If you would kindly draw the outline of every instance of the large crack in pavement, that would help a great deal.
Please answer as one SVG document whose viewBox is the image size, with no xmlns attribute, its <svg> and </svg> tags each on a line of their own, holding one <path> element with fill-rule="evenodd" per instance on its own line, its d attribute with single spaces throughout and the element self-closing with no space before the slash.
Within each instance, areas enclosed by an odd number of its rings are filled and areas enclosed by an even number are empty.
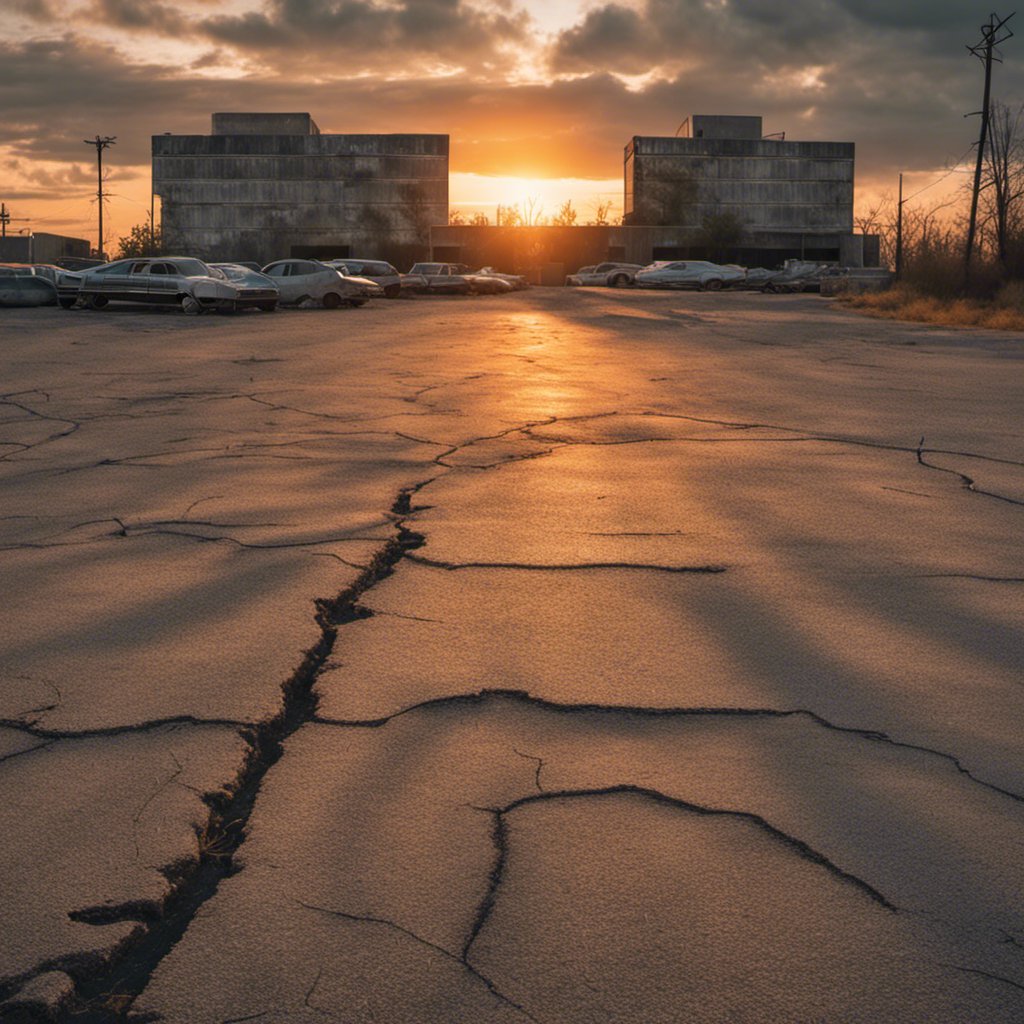
<svg viewBox="0 0 1024 1024">
<path fill-rule="evenodd" d="M 887 733 L 835 725 L 808 709 L 722 708 L 659 708 L 552 702 L 521 691 L 494 689 L 426 701 L 373 720 L 338 720 L 318 717 L 315 685 L 334 648 L 340 626 L 375 613 L 359 603 L 359 597 L 393 572 L 402 558 L 439 569 L 497 568 L 548 571 L 623 569 L 679 573 L 719 574 L 728 569 L 720 565 L 674 566 L 620 562 L 551 565 L 495 562 L 446 562 L 411 553 L 423 545 L 424 537 L 406 526 L 414 495 L 437 479 L 436 475 L 401 491 L 391 507 L 394 536 L 386 541 L 354 582 L 333 599 L 316 601 L 321 636 L 283 686 L 280 712 L 267 722 L 209 721 L 183 716 L 128 726 L 78 732 L 48 730 L 23 721 L 0 721 L 47 743 L 10 756 L 34 752 L 57 740 L 155 729 L 169 724 L 230 726 L 241 732 L 249 747 L 237 779 L 221 791 L 203 795 L 211 814 L 197 838 L 196 858 L 162 868 L 170 889 L 164 903 L 140 902 L 77 909 L 68 914 L 73 921 L 99 925 L 132 920 L 140 925 L 105 964 L 71 958 L 39 965 L 32 973 L 0 984 L 0 1004 L 28 981 L 54 970 L 64 971 L 74 980 L 75 995 L 63 1005 L 58 1019 L 93 1024 L 123 1021 L 156 968 L 185 933 L 201 906 L 215 894 L 221 880 L 236 872 L 234 857 L 242 843 L 264 777 L 282 755 L 285 741 L 308 722 L 347 728 L 375 728 L 416 710 L 502 699 L 531 703 L 552 713 L 655 717 L 682 716 L 805 717 L 823 728 L 941 758 L 976 784 L 1015 801 L 1024 801 L 1023 796 L 978 778 L 952 754 L 891 738 Z M 508 815 L 540 802 L 624 796 L 657 802 L 687 813 L 743 819 L 893 913 L 899 909 L 868 881 L 848 872 L 802 840 L 783 831 L 753 812 L 704 806 L 632 783 L 592 789 L 544 791 L 541 784 L 542 759 L 516 750 L 517 755 L 536 762 L 536 792 L 499 807 L 476 808 L 492 816 L 495 859 L 488 886 L 460 951 L 455 953 L 418 936 L 394 921 L 303 903 L 308 910 L 389 927 L 461 965 L 502 1002 L 534 1021 L 528 1010 L 503 993 L 470 961 L 473 945 L 491 916 L 504 876 L 509 844 Z M 481 441 L 502 439 L 516 432 L 561 446 L 690 440 L 675 438 L 598 442 L 545 438 L 530 431 L 559 422 L 552 417 L 451 446 L 431 461 L 443 471 L 459 471 L 445 459 Z M 968 476 L 925 462 L 923 439 L 917 448 L 832 437 L 815 437 L 787 428 L 775 428 L 804 435 L 790 440 L 827 441 L 916 454 L 919 465 L 959 476 L 968 490 L 1014 504 L 1023 502 L 977 489 Z M 223 528 L 225 524 L 166 520 L 138 525 L 132 530 L 115 517 L 119 536 L 172 533 L 202 541 L 236 540 L 174 531 L 169 526 L 203 526 Z M 4 1021 L 36 1020 L 31 1009 L 4 1009 Z M 744 430 L 764 426 L 672 416 Z M 407 438 L 425 445 L 446 447 L 424 438 Z M 570 417 L 587 420 L 616 414 Z M 299 547 L 303 544 L 241 546 Z M 971 453 L 946 453 L 982 458 Z"/>
<path fill-rule="evenodd" d="M 882 731 L 836 724 L 816 712 L 806 708 L 701 707 L 697 706 L 664 707 L 576 702 L 563 703 L 536 696 L 526 691 L 497 688 L 485 688 L 475 693 L 434 698 L 404 707 L 388 715 L 370 719 L 337 719 L 316 714 L 312 720 L 319 724 L 347 728 L 380 728 L 401 717 L 424 710 L 438 710 L 449 707 L 478 707 L 490 702 L 503 701 L 539 708 L 549 713 L 573 716 L 603 715 L 624 719 L 716 718 L 768 718 L 772 719 L 805 718 L 820 728 L 940 759 L 978 786 L 1014 801 L 1024 803 L 1024 795 L 997 785 L 976 775 L 955 755 L 927 746 L 899 740 Z M 519 756 L 536 759 L 516 751 Z"/>
<path fill-rule="evenodd" d="M 70 957 L 37 965 L 33 972 L 0 982 L 0 1006 L 5 1024 L 38 1020 L 37 1007 L 17 1004 L 16 994 L 28 982 L 52 971 L 64 971 L 74 982 L 74 994 L 62 1004 L 55 1019 L 80 1024 L 109 1024 L 123 1020 L 155 969 L 184 934 L 200 907 L 215 894 L 221 880 L 234 873 L 234 854 L 244 840 L 246 827 L 265 775 L 281 757 L 286 739 L 315 717 L 317 699 L 313 688 L 335 645 L 339 627 L 364 615 L 357 601 L 362 594 L 390 574 L 406 553 L 423 543 L 423 537 L 405 527 L 404 520 L 411 510 L 411 495 L 428 481 L 402 491 L 392 506 L 395 535 L 386 542 L 358 578 L 335 598 L 318 600 L 316 618 L 322 634 L 289 679 L 282 684 L 281 710 L 271 720 L 239 728 L 249 748 L 242 767 L 233 783 L 203 797 L 210 808 L 209 818 L 197 836 L 196 858 L 159 869 L 170 885 L 162 905 L 135 902 L 99 908 L 79 908 L 70 912 L 71 919 L 85 924 L 107 924 L 119 921 L 138 921 L 139 926 L 101 965 L 93 958 Z M 16 721 L 8 725 L 44 740 L 68 739 L 80 734 L 54 732 Z M 157 728 L 168 720 L 106 730 L 93 730 L 87 735 L 109 735 Z M 186 725 L 200 721 L 183 716 L 172 721 Z"/>
<path fill-rule="evenodd" d="M 487 890 L 481 901 L 462 949 L 461 959 L 468 964 L 472 948 L 492 913 L 503 881 L 509 853 L 508 816 L 517 810 L 542 803 L 572 801 L 624 795 L 654 802 L 681 811 L 705 817 L 728 817 L 752 824 L 802 858 L 816 864 L 844 883 L 852 886 L 894 915 L 900 909 L 867 881 L 841 868 L 823 854 L 802 840 L 778 828 L 756 813 L 740 810 L 712 807 L 687 801 L 651 788 L 630 783 L 604 787 L 547 791 L 518 798 L 501 807 L 480 807 L 476 809 L 493 816 L 492 840 L 495 848 L 495 861 L 491 871 Z"/>
</svg>

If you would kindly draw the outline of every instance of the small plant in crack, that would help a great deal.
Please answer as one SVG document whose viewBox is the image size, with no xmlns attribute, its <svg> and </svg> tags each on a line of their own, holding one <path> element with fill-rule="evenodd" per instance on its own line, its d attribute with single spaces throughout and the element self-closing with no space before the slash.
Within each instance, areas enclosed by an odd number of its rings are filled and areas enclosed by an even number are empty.
<svg viewBox="0 0 1024 1024">
<path fill-rule="evenodd" d="M 236 818 L 226 822 L 212 817 L 201 830 L 197 830 L 197 843 L 198 853 L 201 860 L 227 860 L 231 858 L 240 841 L 240 830 L 244 828 L 244 819 Z"/>
</svg>

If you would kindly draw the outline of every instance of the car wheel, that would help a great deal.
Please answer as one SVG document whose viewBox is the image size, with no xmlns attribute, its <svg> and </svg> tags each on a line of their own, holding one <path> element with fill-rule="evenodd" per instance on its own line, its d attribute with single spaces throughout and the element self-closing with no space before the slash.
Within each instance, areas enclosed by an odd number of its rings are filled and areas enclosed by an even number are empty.
<svg viewBox="0 0 1024 1024">
<path fill-rule="evenodd" d="M 202 304 L 194 297 L 190 295 L 181 296 L 181 307 L 184 313 L 191 316 L 199 315 L 202 311 Z"/>
<path fill-rule="evenodd" d="M 276 312 L 277 306 L 277 302 L 267 302 L 265 303 L 260 303 L 258 307 L 260 311 L 268 313 Z"/>
<path fill-rule="evenodd" d="M 778 287 L 772 283 L 768 283 L 762 290 L 766 293 L 774 294 L 778 294 Z"/>
<path fill-rule="evenodd" d="M 703 289 L 707 291 L 715 291 L 720 290 L 723 286 L 723 281 L 720 279 L 710 279 L 703 284 Z"/>
<path fill-rule="evenodd" d="M 327 309 L 337 309 L 341 304 L 341 297 L 336 293 L 329 292 L 324 295 L 322 301 L 323 307 Z"/>
<path fill-rule="evenodd" d="M 89 294 L 84 299 L 85 305 L 92 310 L 101 310 L 106 307 L 108 303 L 108 299 L 104 296 L 96 294 Z"/>
<path fill-rule="evenodd" d="M 66 309 L 71 309 L 77 300 L 77 297 L 62 297 L 58 300 L 61 308 Z"/>
<path fill-rule="evenodd" d="M 609 283 L 611 287 L 623 287 L 628 284 L 629 280 L 628 275 L 618 274 L 611 278 Z"/>
<path fill-rule="evenodd" d="M 393 284 L 384 287 L 384 294 L 385 298 L 392 299 L 398 298 L 401 293 L 401 286 L 398 284 Z"/>
<path fill-rule="evenodd" d="M 352 298 L 349 303 L 352 307 L 361 307 L 367 303 L 368 299 L 364 298 Z"/>
</svg>

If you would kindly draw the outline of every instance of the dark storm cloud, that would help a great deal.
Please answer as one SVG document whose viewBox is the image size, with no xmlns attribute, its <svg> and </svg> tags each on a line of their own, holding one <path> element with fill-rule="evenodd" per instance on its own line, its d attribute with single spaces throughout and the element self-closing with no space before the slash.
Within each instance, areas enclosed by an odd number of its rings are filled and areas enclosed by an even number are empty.
<svg viewBox="0 0 1024 1024">
<path fill-rule="evenodd" d="M 262 10 L 238 16 L 215 16 L 199 22 L 196 28 L 214 41 L 250 54 L 286 51 L 301 52 L 306 59 L 321 57 L 348 59 L 357 68 L 387 66 L 389 70 L 402 70 L 399 61 L 412 57 L 462 66 L 476 66 L 500 60 L 502 47 L 523 41 L 526 24 L 525 16 L 496 9 L 482 10 L 459 0 L 409 0 L 385 5 L 373 0 L 268 0 Z"/>
<path fill-rule="evenodd" d="M 785 18 L 770 16 L 780 6 L 763 0 L 652 0 L 637 9 L 611 3 L 595 8 L 553 42 L 552 64 L 574 75 L 544 84 L 507 85 L 494 75 L 427 76 L 387 82 L 381 75 L 351 76 L 352 61 L 325 62 L 332 49 L 320 47 L 317 85 L 302 81 L 295 71 L 307 67 L 303 36 L 349 36 L 347 46 L 370 49 L 371 29 L 360 18 L 376 19 L 375 58 L 407 74 L 414 64 L 409 55 L 454 54 L 472 39 L 503 40 L 514 36 L 522 22 L 514 7 L 489 6 L 451 26 L 466 0 L 370 4 L 363 0 L 278 0 L 248 18 L 214 18 L 221 48 L 176 65 L 134 63 L 111 46 L 71 34 L 58 39 L 0 43 L 0 141 L 24 158 L 84 163 L 90 155 L 82 140 L 95 134 L 118 135 L 109 166 L 146 168 L 150 157 L 150 135 L 164 132 L 208 134 L 210 113 L 219 110 L 308 110 L 326 132 L 438 132 L 452 135 L 452 171 L 613 178 L 621 174 L 623 145 L 634 135 L 669 135 L 691 113 L 762 114 L 766 133 L 785 130 L 789 138 L 856 141 L 859 180 L 936 167 L 967 150 L 978 124 L 961 116 L 979 104 L 982 69 L 962 47 L 976 32 L 977 15 L 948 16 L 953 5 L 935 5 L 937 30 L 893 28 L 867 0 L 792 0 Z M 1019 61 L 1008 43 L 1007 62 L 996 69 L 995 96 L 1024 101 L 1024 32 Z M 243 78 L 209 77 L 202 72 L 240 50 L 270 70 Z M 631 91 L 614 73 L 642 74 L 661 64 L 664 75 Z M 140 17 L 120 0 L 98 0 L 109 19 Z M 150 5 L 147 29 L 159 31 L 165 11 Z M 283 31 L 292 49 L 283 49 L 280 39 L 258 44 L 274 26 Z M 429 42 L 446 26 L 450 27 L 443 45 Z"/>
<path fill-rule="evenodd" d="M 528 20 L 523 13 L 499 4 L 485 8 L 459 0 L 268 0 L 258 9 L 235 15 L 203 15 L 196 11 L 189 18 L 189 31 L 252 57 L 280 60 L 287 52 L 313 62 L 345 60 L 348 71 L 385 66 L 395 71 L 397 62 L 412 57 L 434 62 L 477 67 L 504 60 L 502 49 L 524 41 Z M 132 0 L 93 0 L 90 17 L 119 29 L 142 29 L 171 36 L 180 35 L 182 21 L 179 8 L 156 1 L 140 5 Z"/>
<path fill-rule="evenodd" d="M 710 3 L 705 0 L 649 0 L 640 7 L 612 3 L 590 9 L 578 24 L 558 35 L 550 53 L 551 65 L 556 72 L 577 72 L 600 69 L 636 75 L 664 63 L 697 61 L 719 69 L 737 64 L 777 67 L 823 57 L 823 52 L 837 42 L 851 20 L 827 0 L 793 0 L 781 4 L 771 0 L 735 0 L 731 3 Z"/>
<path fill-rule="evenodd" d="M 133 0 L 94 0 L 88 11 L 88 18 L 120 29 L 131 30 L 144 30 L 173 35 L 180 33 L 182 26 L 182 9 L 172 7 L 155 0 L 141 4 Z"/>
<path fill-rule="evenodd" d="M 658 71 L 672 83 L 652 85 L 643 91 L 652 111 L 666 106 L 669 95 L 679 96 L 675 125 L 691 112 L 764 114 L 766 131 L 786 130 L 790 137 L 857 141 L 859 175 L 894 174 L 897 169 L 933 168 L 961 155 L 977 132 L 977 123 L 962 117 L 980 104 L 981 66 L 964 48 L 980 38 L 979 24 L 987 17 L 958 0 L 787 0 L 647 0 L 634 6 L 615 1 L 590 8 L 576 24 L 557 35 L 549 50 L 550 67 L 557 73 L 643 75 Z M 1013 50 L 1021 40 L 1002 47 L 1007 60 L 996 72 L 995 93 L 1018 103 L 1024 99 L 1023 59 L 1012 60 Z"/>
</svg>

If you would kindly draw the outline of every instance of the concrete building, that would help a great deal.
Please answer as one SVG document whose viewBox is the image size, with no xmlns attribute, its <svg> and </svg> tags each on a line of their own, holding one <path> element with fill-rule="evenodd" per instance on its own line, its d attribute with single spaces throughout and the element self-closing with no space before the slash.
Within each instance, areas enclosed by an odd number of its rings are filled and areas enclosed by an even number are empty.
<svg viewBox="0 0 1024 1024">
<path fill-rule="evenodd" d="M 838 142 L 797 142 L 763 137 L 761 117 L 695 115 L 685 121 L 679 138 L 634 137 L 624 150 L 624 224 L 601 227 L 507 228 L 439 225 L 430 229 L 433 259 L 480 265 L 490 264 L 532 273 L 534 279 L 556 280 L 581 266 L 611 260 L 645 265 L 655 260 L 705 259 L 771 268 L 790 258 L 839 262 L 850 267 L 879 266 L 879 238 L 853 233 L 854 144 Z"/>
<path fill-rule="evenodd" d="M 853 235 L 854 143 L 788 141 L 781 137 L 763 137 L 761 117 L 695 115 L 685 121 L 679 137 L 634 137 L 624 149 L 624 225 L 673 230 L 654 234 L 658 258 L 699 258 L 716 246 L 716 234 L 737 262 L 773 264 L 790 257 L 838 261 L 855 266 L 865 261 L 858 236 Z"/>
<path fill-rule="evenodd" d="M 427 253 L 430 225 L 448 221 L 448 136 L 432 134 L 323 135 L 308 113 L 216 113 L 210 136 L 166 134 L 152 137 L 153 192 L 160 197 L 162 229 L 167 250 L 211 259 L 247 259 L 263 263 L 289 256 L 317 257 L 376 256 L 404 263 Z"/>
<path fill-rule="evenodd" d="M 36 263 L 53 264 L 59 259 L 67 257 L 89 258 L 90 254 L 90 245 L 89 240 L 41 232 L 8 235 L 0 240 L 0 262 Z"/>
</svg>

